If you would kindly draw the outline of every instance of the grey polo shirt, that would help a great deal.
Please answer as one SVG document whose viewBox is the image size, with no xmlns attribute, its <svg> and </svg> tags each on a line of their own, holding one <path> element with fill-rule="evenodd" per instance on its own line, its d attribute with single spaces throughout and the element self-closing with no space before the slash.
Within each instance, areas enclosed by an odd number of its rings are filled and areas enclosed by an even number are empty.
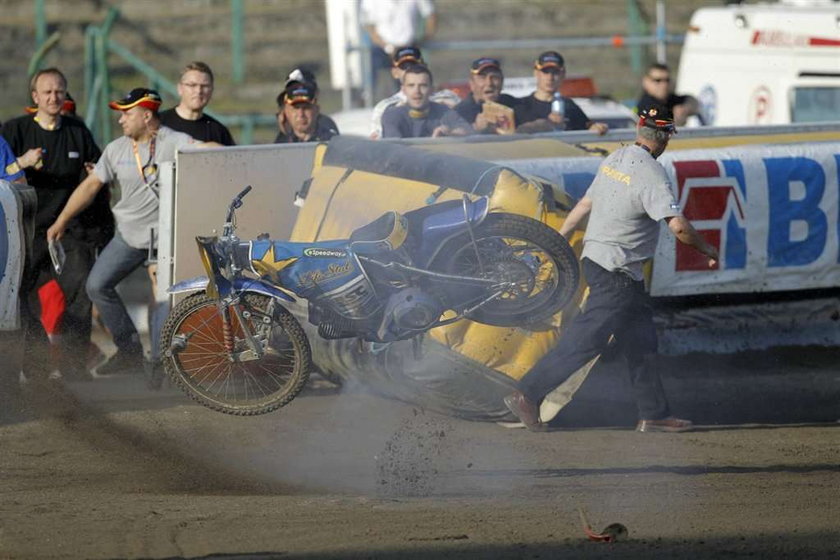
<svg viewBox="0 0 840 560">
<path fill-rule="evenodd" d="M 665 218 L 681 215 L 665 170 L 647 151 L 635 144 L 619 149 L 604 160 L 586 194 L 593 202 L 585 235 L 582 255 L 610 271 L 624 271 L 638 281 L 643 279 L 642 265 L 654 255 L 660 230 L 659 221 Z"/>
<path fill-rule="evenodd" d="M 159 203 L 158 193 L 159 167 L 161 162 L 174 161 L 176 152 L 181 148 L 195 141 L 188 135 L 161 125 L 156 136 L 154 158 L 150 159 L 150 142 L 137 144 L 137 153 L 141 166 L 157 165 L 157 172 L 146 173 L 146 181 L 142 180 L 130 137 L 123 136 L 108 144 L 97 164 L 94 172 L 101 181 L 112 185 L 112 192 L 119 193 L 119 198 L 112 209 L 119 233 L 129 246 L 139 249 L 145 249 L 149 247 L 151 229 L 157 227 Z"/>
</svg>

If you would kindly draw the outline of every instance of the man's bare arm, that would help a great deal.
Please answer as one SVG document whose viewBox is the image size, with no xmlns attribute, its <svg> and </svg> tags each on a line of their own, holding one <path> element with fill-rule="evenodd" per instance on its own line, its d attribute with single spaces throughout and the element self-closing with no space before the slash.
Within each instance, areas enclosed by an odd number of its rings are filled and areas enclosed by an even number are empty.
<svg viewBox="0 0 840 560">
<path fill-rule="evenodd" d="M 582 220 L 588 216 L 592 208 L 592 200 L 585 195 L 575 206 L 568 215 L 565 220 L 560 229 L 560 234 L 567 238 L 577 227 Z"/>
<path fill-rule="evenodd" d="M 57 219 L 50 227 L 47 232 L 47 240 L 60 239 L 63 235 L 68 223 L 77 215 L 90 205 L 98 192 L 104 184 L 95 173 L 90 173 L 74 190 Z"/>
<path fill-rule="evenodd" d="M 669 228 L 679 241 L 694 248 L 709 257 L 708 265 L 710 269 L 715 267 L 719 258 L 717 249 L 708 243 L 695 229 L 687 219 L 681 216 L 665 218 Z"/>
</svg>

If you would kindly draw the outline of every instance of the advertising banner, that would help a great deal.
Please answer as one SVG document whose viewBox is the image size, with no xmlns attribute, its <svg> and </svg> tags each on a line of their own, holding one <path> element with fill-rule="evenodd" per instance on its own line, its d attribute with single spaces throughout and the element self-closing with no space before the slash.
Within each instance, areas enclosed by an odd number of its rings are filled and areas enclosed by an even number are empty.
<svg viewBox="0 0 840 560">
<path fill-rule="evenodd" d="M 765 292 L 840 287 L 838 208 L 840 143 L 832 142 L 667 152 L 660 159 L 672 181 L 676 197 L 686 217 L 707 241 L 718 248 L 721 257 L 717 267 L 710 270 L 702 254 L 677 242 L 664 226 L 654 261 L 651 294 L 655 296 L 674 296 L 713 293 Z"/>
</svg>

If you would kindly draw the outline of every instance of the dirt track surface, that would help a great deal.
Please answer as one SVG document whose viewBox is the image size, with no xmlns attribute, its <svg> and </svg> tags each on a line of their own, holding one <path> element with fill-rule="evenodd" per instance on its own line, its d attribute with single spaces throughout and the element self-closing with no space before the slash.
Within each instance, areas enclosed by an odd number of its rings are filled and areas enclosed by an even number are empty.
<svg viewBox="0 0 840 560">
<path fill-rule="evenodd" d="M 836 423 L 714 426 L 688 434 L 639 434 L 620 415 L 622 427 L 584 428 L 587 409 L 591 426 L 626 409 L 609 371 L 590 383 L 566 414 L 563 429 L 541 434 L 433 415 L 411 406 L 354 391 L 341 392 L 319 383 L 281 411 L 257 418 L 233 418 L 193 405 L 175 389 L 149 393 L 140 378 L 122 377 L 71 385 L 48 396 L 28 398 L 25 411 L 8 410 L 0 428 L 0 558 L 427 558 L 431 557 L 476 558 L 638 557 L 649 558 L 840 557 L 840 425 Z M 740 421 L 762 418 L 747 387 L 779 387 L 763 394 L 770 418 L 788 401 L 793 410 L 807 410 L 807 399 L 837 413 L 838 376 L 835 357 L 794 371 L 782 382 L 771 372 L 749 382 L 745 376 L 665 380 L 676 401 L 695 402 L 694 418 L 713 419 L 739 420 L 737 395 L 744 399 Z M 629 539 L 612 545 L 585 541 L 577 508 L 584 506 L 596 530 L 617 521 L 629 528 Z M 761 367 L 749 357 L 742 366 Z"/>
</svg>

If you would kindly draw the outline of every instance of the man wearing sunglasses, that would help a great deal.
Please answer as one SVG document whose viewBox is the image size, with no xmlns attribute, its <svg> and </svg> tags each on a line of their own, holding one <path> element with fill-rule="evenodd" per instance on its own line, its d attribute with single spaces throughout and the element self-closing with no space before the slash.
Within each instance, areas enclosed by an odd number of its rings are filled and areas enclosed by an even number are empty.
<svg viewBox="0 0 840 560">
<path fill-rule="evenodd" d="M 643 92 L 637 103 L 637 112 L 648 111 L 655 107 L 664 114 L 673 118 L 675 125 L 680 126 L 684 125 L 689 117 L 693 115 L 699 115 L 699 105 L 696 99 L 689 95 L 677 95 L 671 91 L 671 74 L 667 65 L 656 63 L 649 66 L 642 80 Z"/>
<path fill-rule="evenodd" d="M 588 218 L 582 254 L 582 269 L 589 287 L 589 295 L 583 312 L 574 318 L 557 345 L 546 354 L 519 382 L 519 390 L 504 399 L 506 405 L 530 430 L 539 431 L 545 427 L 539 417 L 539 405 L 543 398 L 591 360 L 606 351 L 611 335 L 625 359 L 639 415 L 637 430 L 644 432 L 678 432 L 691 430 L 692 422 L 672 416 L 657 370 L 646 363 L 657 348 L 657 337 L 649 297 L 645 290 L 643 265 L 653 257 L 659 236 L 661 221 L 665 221 L 676 238 L 707 256 L 710 269 L 717 266 L 718 253 L 682 215 L 665 170 L 655 159 L 665 150 L 675 129 L 672 120 L 661 117 L 656 110 L 640 115 L 635 143 L 616 150 L 603 161 L 594 180 L 584 196 L 570 212 L 559 232 L 568 238 L 584 218 Z"/>
</svg>

